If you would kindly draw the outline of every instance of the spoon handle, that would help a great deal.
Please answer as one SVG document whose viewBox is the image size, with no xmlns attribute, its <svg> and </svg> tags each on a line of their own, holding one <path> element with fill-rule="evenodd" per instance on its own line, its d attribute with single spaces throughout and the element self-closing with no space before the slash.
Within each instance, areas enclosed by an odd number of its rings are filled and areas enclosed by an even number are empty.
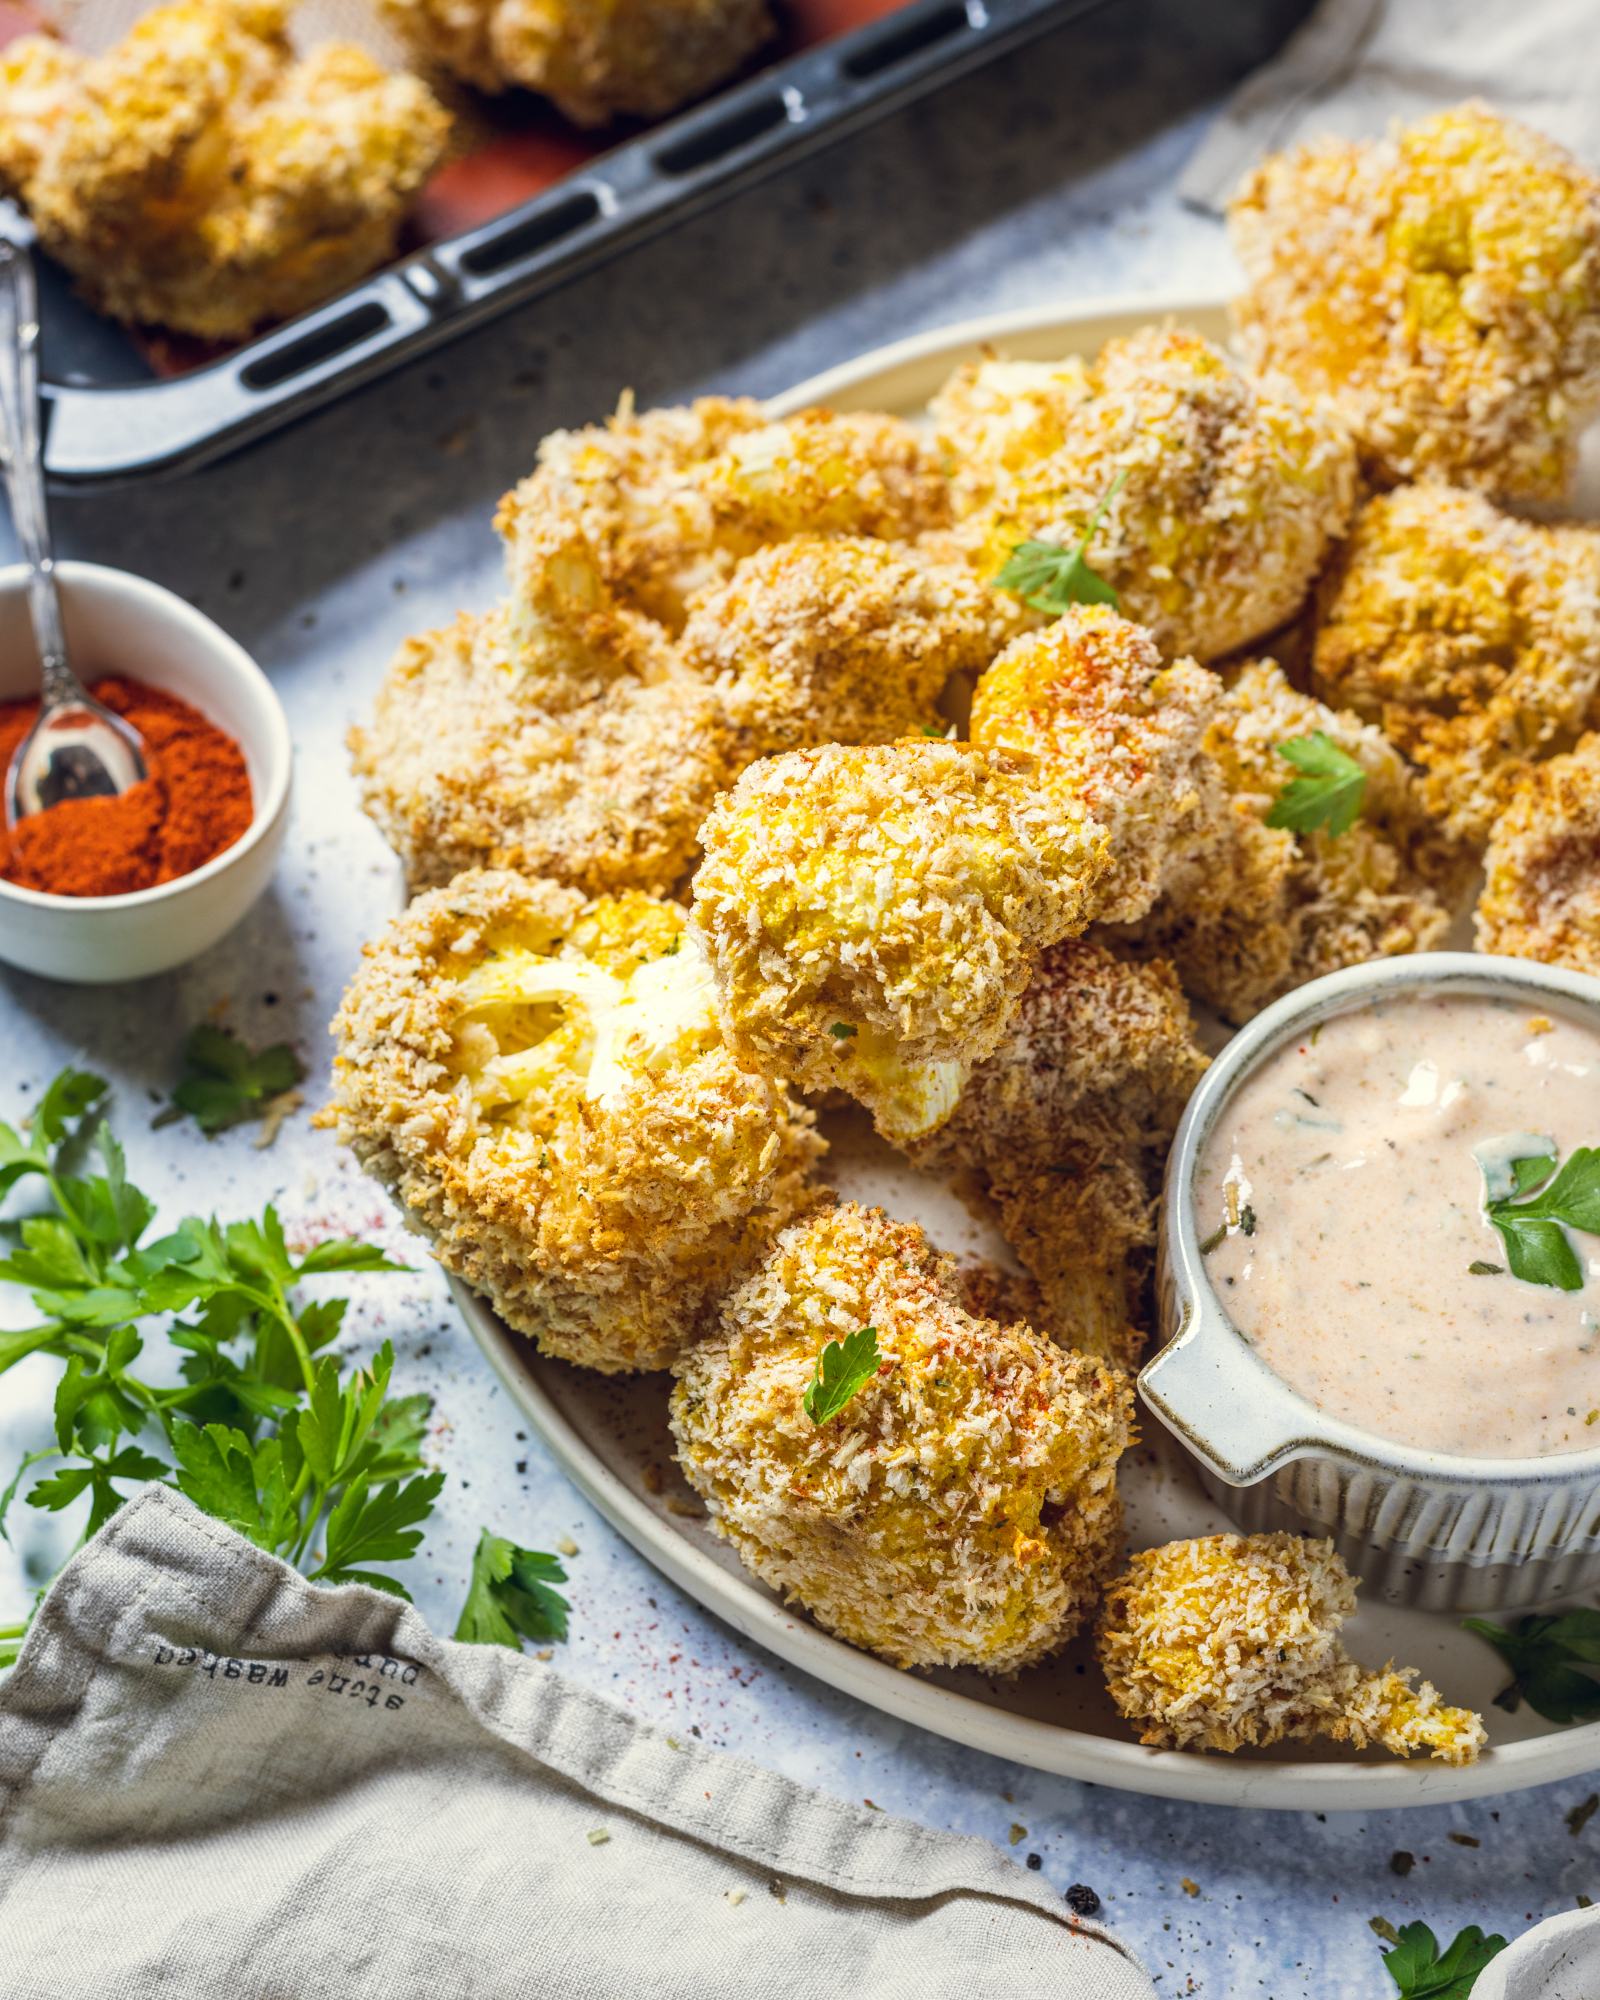
<svg viewBox="0 0 1600 2000">
<path fill-rule="evenodd" d="M 10 242 L 0 241 L 0 469 L 8 494 L 16 534 L 29 569 L 29 604 L 40 657 L 45 706 L 62 699 L 82 698 L 83 691 L 68 663 L 46 504 L 39 419 L 38 361 L 39 325 L 36 283 L 30 253 Z"/>
</svg>

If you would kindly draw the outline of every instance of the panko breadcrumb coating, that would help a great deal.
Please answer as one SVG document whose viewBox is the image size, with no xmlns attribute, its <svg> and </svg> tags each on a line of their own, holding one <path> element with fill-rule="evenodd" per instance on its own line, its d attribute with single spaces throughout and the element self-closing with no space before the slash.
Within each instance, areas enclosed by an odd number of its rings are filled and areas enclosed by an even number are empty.
<svg viewBox="0 0 1600 2000">
<path fill-rule="evenodd" d="M 1363 1749 L 1374 1743 L 1402 1757 L 1420 1749 L 1449 1764 L 1474 1763 L 1487 1735 L 1477 1714 L 1445 1705 L 1432 1685 L 1408 1669 L 1368 1670 L 1347 1657 L 1338 1630 L 1355 1608 L 1356 1586 L 1331 1542 L 1272 1532 L 1249 1536 L 1223 1533 L 1140 1552 L 1106 1592 L 1098 1633 L 1100 1658 L 1116 1708 L 1139 1728 L 1141 1743 L 1161 1748 L 1222 1750 L 1324 1736 Z"/>
<path fill-rule="evenodd" d="M 1088 811 L 1107 830 L 1112 864 L 1097 886 L 1096 916 L 1106 922 L 1134 922 L 1151 908 L 1168 876 L 1209 841 L 1224 805 L 1202 745 L 1224 691 L 1217 676 L 1185 659 L 1166 667 L 1152 634 L 1104 605 L 1075 605 L 1043 630 L 1016 638 L 981 678 L 971 704 L 971 737 L 974 744 L 1038 757 L 1040 786 L 1072 808 Z"/>
<path fill-rule="evenodd" d="M 471 866 L 513 867 L 595 893 L 632 887 L 665 892 L 681 879 L 695 858 L 697 828 L 731 771 L 736 740 L 715 693 L 681 665 L 658 628 L 615 604 L 582 537 L 551 534 L 526 558 L 521 590 L 503 610 L 407 641 L 388 671 L 369 728 L 351 731 L 350 747 L 365 806 L 402 857 L 414 885 L 436 884 Z"/>
<path fill-rule="evenodd" d="M 1086 815 L 1069 811 L 1042 788 L 1029 759 L 922 738 L 884 746 L 798 750 L 754 764 L 717 803 L 701 831 L 706 855 L 694 881 L 693 921 L 713 964 L 723 1031 L 740 1056 L 816 1092 L 842 1087 L 869 1107 L 884 1135 L 902 1142 L 934 1129 L 954 1106 L 964 1069 L 994 1049 L 1041 948 L 1086 926 L 1105 857 L 1105 835 Z"/>
<path fill-rule="evenodd" d="M 1124 1379 L 1091 1358 L 1069 1353 L 1023 1324 L 1004 1326 L 972 1317 L 957 1301 L 953 1261 L 931 1249 L 921 1229 L 849 1203 L 791 1225 L 723 1309 L 718 1329 L 678 1359 L 671 1420 L 685 1477 L 706 1499 L 713 1523 L 760 1578 L 806 1607 L 823 1627 L 902 1666 L 969 1665 L 1008 1674 L 1060 1648 L 1087 1617 L 1114 1554 L 1119 1525 L 1114 1468 L 1131 1432 L 1131 1396 Z M 816 1425 L 802 1404 L 824 1346 L 869 1325 L 876 1330 L 880 1368 L 838 1414 Z"/>
<path fill-rule="evenodd" d="M 714 684 L 740 737 L 741 762 L 783 750 L 832 743 L 864 745 L 943 726 L 935 707 L 952 674 L 980 674 L 1009 635 L 995 611 L 995 596 L 963 569 L 920 559 L 906 548 L 870 538 L 798 536 L 740 561 L 727 584 L 699 599 L 682 636 L 682 650 L 689 666 Z"/>
<path fill-rule="evenodd" d="M 1089 551 L 1090 565 L 1117 593 L 1123 614 L 1150 629 L 1163 650 L 1209 661 L 1258 639 L 1293 617 L 1306 596 L 1330 542 L 1344 530 L 1354 501 L 1355 460 L 1347 429 L 1328 404 L 1306 401 L 1282 379 L 1253 380 L 1213 343 L 1179 327 L 1151 327 L 1109 343 L 1087 371 L 1066 362 L 1053 369 L 987 360 L 960 369 L 932 404 L 976 565 L 992 580 L 1017 544 L 1034 539 L 1075 547 L 1104 499 L 1108 504 Z"/>
<path fill-rule="evenodd" d="M 1199 853 L 1134 935 L 1172 959 L 1188 992 L 1234 1022 L 1243 1022 L 1291 987 L 1349 964 L 1432 948 L 1440 943 L 1471 871 L 1467 852 L 1444 836 L 1424 810 L 1413 775 L 1379 731 L 1295 691 L 1272 660 L 1249 662 L 1236 672 L 1206 741 L 1228 797 L 1231 815 L 1208 849 Z M 1283 742 L 1320 732 L 1362 766 L 1367 782 L 1361 817 L 1341 836 L 1268 827 L 1266 818 L 1294 771 L 1278 750 Z"/>
<path fill-rule="evenodd" d="M 1538 766 L 1524 777 L 1496 824 L 1485 858 L 1486 884 L 1475 915 L 1479 950 L 1529 958 L 1600 976 L 1600 735 L 1590 734 L 1572 752 Z"/>
<path fill-rule="evenodd" d="M 1281 370 L 1307 393 L 1333 396 L 1350 420 L 1369 470 L 1387 484 L 1432 475 L 1514 498 L 1559 498 L 1570 486 L 1577 436 L 1600 401 L 1600 182 L 1553 142 L 1477 103 L 1466 103 L 1369 142 L 1332 141 L 1268 159 L 1248 178 L 1229 210 L 1230 231 L 1249 283 L 1233 310 L 1242 341 L 1254 362 Z"/>
<path fill-rule="evenodd" d="M 25 207 L 45 249 L 67 267 L 90 302 L 115 317 L 212 339 L 241 339 L 266 321 L 289 317 L 350 285 L 392 256 L 407 208 L 444 154 L 449 117 L 416 77 L 387 74 L 356 45 L 326 44 L 295 60 L 281 0 L 179 0 L 145 15 L 122 41 L 102 56 L 82 56 L 43 36 L 23 37 L 0 53 L 0 189 Z"/>
<path fill-rule="evenodd" d="M 1092 934 L 1057 944 L 1044 953 L 997 1050 L 971 1072 L 952 1118 L 915 1153 L 920 1164 L 976 1177 L 999 1211 L 1002 1234 L 1040 1287 L 1036 1324 L 1072 1348 L 1131 1365 L 1142 1346 L 1153 1244 L 1155 1197 L 1168 1148 L 1185 1105 L 1206 1066 L 1187 1002 L 1169 964 L 1131 960 Z"/>
<path fill-rule="evenodd" d="M 506 872 L 472 872 L 420 896 L 365 955 L 335 1019 L 334 1103 L 329 1116 L 366 1170 L 391 1190 L 445 1267 L 484 1292 L 507 1323 L 551 1354 L 609 1372 L 659 1368 L 702 1329 L 723 1294 L 779 1228 L 814 1197 L 807 1176 L 821 1149 L 810 1117 L 777 1082 L 738 1067 L 716 1031 L 708 973 L 680 907 L 635 892 L 588 902 L 572 889 Z"/>
<path fill-rule="evenodd" d="M 1375 498 L 1366 505 L 1323 586 L 1313 660 L 1316 687 L 1326 700 L 1373 720 L 1422 773 L 1422 802 L 1458 837 L 1482 845 L 1524 763 L 1572 748 L 1600 698 L 1600 531 L 1582 526 L 1543 526 L 1502 513 L 1481 495 L 1424 482 Z"/>
<path fill-rule="evenodd" d="M 383 0 L 384 13 L 418 57 L 441 66 L 479 89 L 494 94 L 516 85 L 546 95 L 575 124 L 598 127 L 620 116 L 659 118 L 703 95 L 733 73 L 773 33 L 773 21 L 765 0 Z"/>
<path fill-rule="evenodd" d="M 537 469 L 503 500 L 495 523 L 509 545 L 514 594 L 519 584 L 525 548 L 536 550 L 553 523 L 580 530 L 602 563 L 605 580 L 624 604 L 680 631 L 695 597 L 729 579 L 737 562 L 769 543 L 820 534 L 906 540 L 939 527 L 948 515 L 948 492 L 936 460 L 909 425 L 886 415 L 810 410 L 770 423 L 758 403 L 714 398 L 637 415 L 627 397 L 608 424 L 552 434 L 541 443 Z"/>
</svg>

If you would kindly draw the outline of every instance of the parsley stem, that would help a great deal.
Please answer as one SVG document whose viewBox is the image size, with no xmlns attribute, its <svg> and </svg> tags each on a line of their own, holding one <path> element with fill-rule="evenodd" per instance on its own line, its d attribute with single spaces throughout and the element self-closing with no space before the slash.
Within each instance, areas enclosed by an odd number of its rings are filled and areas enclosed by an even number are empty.
<svg viewBox="0 0 1600 2000">
<path fill-rule="evenodd" d="M 28 1620 L 21 1623 L 0 1627 L 0 1641 L 18 1639 L 24 1636 L 28 1628 Z"/>
</svg>

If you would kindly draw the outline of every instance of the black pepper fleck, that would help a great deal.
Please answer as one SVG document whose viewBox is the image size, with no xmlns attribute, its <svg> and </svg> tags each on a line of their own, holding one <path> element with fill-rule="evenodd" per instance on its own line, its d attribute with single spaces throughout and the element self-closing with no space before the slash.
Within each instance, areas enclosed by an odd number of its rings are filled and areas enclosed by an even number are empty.
<svg viewBox="0 0 1600 2000">
<path fill-rule="evenodd" d="M 1409 1874 L 1415 1865 L 1415 1855 L 1409 1851 L 1397 1850 L 1390 1856 L 1389 1869 L 1396 1876 L 1403 1877 Z"/>
<path fill-rule="evenodd" d="M 1042 1869 L 1042 1857 L 1037 1853 L 1030 1853 L 1026 1858 L 1026 1865 L 1029 1870 L 1036 1871 Z"/>
<path fill-rule="evenodd" d="M 1087 1918 L 1098 1915 L 1103 1907 L 1098 1893 L 1086 1884 L 1077 1883 L 1069 1886 L 1065 1894 L 1065 1900 L 1076 1915 Z"/>
</svg>

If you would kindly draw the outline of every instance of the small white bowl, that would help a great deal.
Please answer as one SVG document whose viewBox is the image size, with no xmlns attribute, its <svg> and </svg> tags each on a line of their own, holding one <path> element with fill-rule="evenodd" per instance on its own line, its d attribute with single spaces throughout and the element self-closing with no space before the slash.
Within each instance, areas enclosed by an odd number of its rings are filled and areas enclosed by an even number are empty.
<svg viewBox="0 0 1600 2000">
<path fill-rule="evenodd" d="M 1349 1566 L 1388 1601 L 1436 1609 L 1489 1609 L 1551 1601 L 1600 1581 L 1600 1448 L 1533 1459 L 1475 1457 L 1431 1451 L 1361 1430 L 1325 1413 L 1272 1372 L 1230 1319 L 1207 1274 L 1193 1196 L 1195 1172 L 1217 1118 L 1239 1085 L 1278 1049 L 1319 1022 L 1379 996 L 1411 991 L 1479 993 L 1572 1012 L 1600 1009 L 1600 980 L 1530 961 L 1467 953 L 1433 953 L 1377 960 L 1312 981 L 1270 1007 L 1233 1038 L 1209 1069 L 1187 1106 L 1170 1155 L 1163 1201 L 1158 1284 L 1161 1326 L 1168 1342 L 1139 1375 L 1141 1398 L 1190 1451 L 1211 1497 L 1247 1532 L 1281 1528 L 1332 1536 Z"/>
<path fill-rule="evenodd" d="M 187 702 L 240 743 L 250 778 L 255 809 L 249 828 L 232 846 L 184 877 L 137 892 L 95 898 L 48 895 L 0 879 L 0 959 L 37 975 L 78 983 L 107 983 L 136 979 L 167 970 L 205 951 L 238 922 L 266 887 L 286 833 L 292 758 L 287 722 L 270 682 L 240 646 L 208 618 L 168 590 L 130 574 L 95 564 L 67 561 L 58 565 L 67 641 L 74 668 L 85 682 L 114 673 L 140 680 Z M 0 700 L 12 700 L 38 692 L 38 657 L 28 617 L 24 567 L 0 568 Z"/>
</svg>

